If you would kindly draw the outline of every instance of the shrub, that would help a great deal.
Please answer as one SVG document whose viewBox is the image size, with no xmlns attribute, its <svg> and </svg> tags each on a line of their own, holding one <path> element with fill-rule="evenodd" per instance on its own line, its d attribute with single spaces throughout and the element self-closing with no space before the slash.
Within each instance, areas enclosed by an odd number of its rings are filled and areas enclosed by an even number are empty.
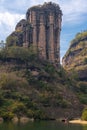
<svg viewBox="0 0 87 130">
<path fill-rule="evenodd" d="M 47 107 L 51 105 L 50 102 L 50 98 L 47 94 L 47 96 L 43 95 L 40 97 L 40 101 L 43 105 L 43 106 Z"/>
<path fill-rule="evenodd" d="M 85 108 L 82 113 L 82 118 L 81 116 L 82 120 L 86 120 L 87 122 L 87 108 Z"/>
<path fill-rule="evenodd" d="M 85 58 L 84 61 L 85 64 L 87 64 L 87 58 Z"/>
<path fill-rule="evenodd" d="M 14 36 L 9 36 L 8 38 L 7 36 L 6 42 L 6 46 L 13 46 L 14 45 L 15 46 L 16 45 L 18 41 L 18 37 L 16 36 L 12 37 Z"/>
<path fill-rule="evenodd" d="M 56 71 L 54 66 L 53 65 L 48 63 L 45 67 L 45 71 L 47 72 L 52 76 L 55 72 Z"/>
<path fill-rule="evenodd" d="M 87 104 L 87 95 L 85 94 L 79 94 L 79 99 L 81 103 L 86 104 Z"/>
<path fill-rule="evenodd" d="M 28 83 L 24 78 L 20 78 L 18 77 L 13 73 L 2 73 L 0 76 L 0 87 L 1 89 L 14 91 L 18 89 L 18 88 L 22 89 L 20 88 L 28 87 Z"/>
<path fill-rule="evenodd" d="M 30 109 L 27 111 L 27 116 L 31 118 L 34 116 L 34 111 Z"/>
<path fill-rule="evenodd" d="M 80 91 L 84 93 L 85 94 L 87 94 L 87 83 L 85 82 L 79 82 L 78 84 Z"/>
<path fill-rule="evenodd" d="M 34 119 L 39 119 L 44 120 L 42 119 L 47 119 L 47 117 L 44 111 L 42 110 L 38 110 L 34 111 Z"/>
<path fill-rule="evenodd" d="M 12 59 L 19 60 L 23 62 L 28 62 L 26 61 L 32 60 L 36 58 L 37 53 L 36 49 L 33 49 L 35 48 L 31 46 L 28 48 L 20 47 L 16 46 L 12 46 L 10 47 L 5 48 L 1 50 L 0 51 L 0 59 L 3 60 L 7 60 L 5 61 Z"/>
<path fill-rule="evenodd" d="M 20 116 L 25 114 L 26 116 L 27 110 L 27 109 L 25 105 L 21 102 L 17 102 L 17 100 L 12 106 L 13 113 L 18 114 L 16 115 Z"/>
<path fill-rule="evenodd" d="M 0 94 L 0 107 L 2 107 L 4 103 L 4 99 L 2 94 Z"/>
<path fill-rule="evenodd" d="M 12 112 L 5 112 L 7 111 L 3 112 L 1 116 L 6 120 L 10 120 L 14 117 L 14 113 Z"/>
</svg>

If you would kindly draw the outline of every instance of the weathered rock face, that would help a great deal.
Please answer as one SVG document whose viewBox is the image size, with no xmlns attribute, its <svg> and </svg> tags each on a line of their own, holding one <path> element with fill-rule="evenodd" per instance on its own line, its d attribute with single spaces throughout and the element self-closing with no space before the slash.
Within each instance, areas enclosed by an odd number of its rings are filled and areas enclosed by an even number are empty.
<svg viewBox="0 0 87 130">
<path fill-rule="evenodd" d="M 63 65 L 65 69 L 69 71 L 69 72 L 73 70 L 74 71 L 78 74 L 80 80 L 85 81 L 87 81 L 87 32 L 85 31 L 86 32 L 78 33 L 75 38 L 75 40 L 74 38 L 71 42 L 71 44 L 67 52 L 63 58 Z"/>
<path fill-rule="evenodd" d="M 15 32 L 12 32 L 14 33 L 9 36 L 12 36 L 16 33 L 17 38 L 16 45 L 24 46 L 25 47 L 30 47 L 28 46 L 32 45 L 36 48 L 39 53 L 39 55 L 41 58 L 49 60 L 51 62 L 55 63 L 60 64 L 60 33 L 61 29 L 62 13 L 60 9 L 59 5 L 49 2 L 50 3 L 45 3 L 42 5 L 36 6 L 29 8 L 26 14 L 26 20 L 22 20 L 16 25 Z"/>
</svg>

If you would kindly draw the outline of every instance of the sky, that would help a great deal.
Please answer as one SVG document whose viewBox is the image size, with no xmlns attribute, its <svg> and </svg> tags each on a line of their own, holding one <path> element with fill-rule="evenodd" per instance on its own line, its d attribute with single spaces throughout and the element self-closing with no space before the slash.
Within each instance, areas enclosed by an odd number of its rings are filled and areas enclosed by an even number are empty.
<svg viewBox="0 0 87 130">
<path fill-rule="evenodd" d="M 62 27 L 60 39 L 60 50 L 61 58 L 63 57 L 69 47 L 70 43 L 70 42 L 75 36 L 78 32 L 81 32 L 87 30 L 87 0 L 0 0 L 0 41 L 3 40 L 5 41 L 7 36 L 12 33 L 15 29 L 16 24 L 22 19 L 26 17 L 25 16 L 27 9 L 34 5 L 43 4 L 45 2 L 49 2 L 51 1 L 56 3 L 59 4 L 60 7 L 63 13 L 62 20 Z"/>
</svg>

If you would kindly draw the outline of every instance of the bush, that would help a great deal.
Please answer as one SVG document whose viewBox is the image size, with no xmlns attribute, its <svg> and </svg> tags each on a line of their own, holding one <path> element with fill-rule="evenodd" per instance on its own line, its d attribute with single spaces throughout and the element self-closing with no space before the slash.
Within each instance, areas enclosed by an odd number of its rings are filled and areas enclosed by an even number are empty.
<svg viewBox="0 0 87 130">
<path fill-rule="evenodd" d="M 10 120 L 14 117 L 14 113 L 12 112 L 4 112 L 1 116 L 6 120 Z"/>
<path fill-rule="evenodd" d="M 4 90 L 9 90 L 14 91 L 18 89 L 18 88 L 22 89 L 20 88 L 28 87 L 28 83 L 24 78 L 20 78 L 15 75 L 16 74 L 10 73 L 2 73 L 0 76 L 0 88 Z"/>
<path fill-rule="evenodd" d="M 20 116 L 25 114 L 26 116 L 27 110 L 27 109 L 25 105 L 21 102 L 15 102 L 12 106 L 13 113 L 18 114 L 16 115 Z"/>
<path fill-rule="evenodd" d="M 53 65 L 48 63 L 45 67 L 45 71 L 49 73 L 51 76 L 54 75 L 55 71 L 56 71 L 54 66 Z"/>
<path fill-rule="evenodd" d="M 79 99 L 82 104 L 87 104 L 87 95 L 83 94 L 79 94 Z"/>
<path fill-rule="evenodd" d="M 82 113 L 82 115 L 81 119 L 87 121 L 87 108 L 85 108 Z"/>
<path fill-rule="evenodd" d="M 12 37 L 14 36 L 9 36 L 8 38 L 7 36 L 6 42 L 6 46 L 13 46 L 14 45 L 15 46 L 16 45 L 18 41 L 18 37 L 16 36 Z"/>
<path fill-rule="evenodd" d="M 79 82 L 78 84 L 80 91 L 84 93 L 85 94 L 87 94 L 87 82 Z"/>
<path fill-rule="evenodd" d="M 85 64 L 87 64 L 87 58 L 85 58 L 84 61 Z"/>
<path fill-rule="evenodd" d="M 35 47 L 30 46 L 32 47 L 27 48 L 15 46 L 13 46 L 11 47 L 5 48 L 1 50 L 0 51 L 0 59 L 5 61 L 6 60 L 7 61 L 12 59 L 19 60 L 23 62 L 28 62 L 26 61 L 32 60 L 36 58 L 37 53 L 36 49 L 33 48 Z"/>
<path fill-rule="evenodd" d="M 0 107 L 2 107 L 4 103 L 4 99 L 2 94 L 0 94 Z"/>
<path fill-rule="evenodd" d="M 43 106 L 47 107 L 51 105 L 50 103 L 50 99 L 52 99 L 48 96 L 50 95 L 44 95 L 44 94 L 40 96 L 40 101 L 43 105 Z"/>
<path fill-rule="evenodd" d="M 34 111 L 30 109 L 27 111 L 27 115 L 30 119 L 31 118 L 34 116 Z"/>
<path fill-rule="evenodd" d="M 44 120 L 42 119 L 47 119 L 47 117 L 44 111 L 42 110 L 38 110 L 34 111 L 34 119 L 39 119 Z"/>
</svg>

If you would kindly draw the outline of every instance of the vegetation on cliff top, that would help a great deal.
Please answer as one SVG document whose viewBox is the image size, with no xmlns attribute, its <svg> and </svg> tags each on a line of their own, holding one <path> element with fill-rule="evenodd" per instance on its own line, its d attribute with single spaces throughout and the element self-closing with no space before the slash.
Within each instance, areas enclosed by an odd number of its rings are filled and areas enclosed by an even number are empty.
<svg viewBox="0 0 87 130">
<path fill-rule="evenodd" d="M 66 70 L 73 70 L 73 69 L 77 71 L 81 70 L 85 70 L 87 66 L 87 31 L 85 31 L 81 33 L 78 33 L 75 37 L 71 42 L 70 46 L 68 50 L 63 58 L 63 65 Z"/>
<path fill-rule="evenodd" d="M 83 31 L 85 32 L 77 33 L 74 39 L 70 42 L 70 46 L 64 57 L 68 56 L 70 53 L 78 49 L 83 48 L 84 48 L 86 43 L 85 42 L 87 39 L 87 31 Z"/>
</svg>

